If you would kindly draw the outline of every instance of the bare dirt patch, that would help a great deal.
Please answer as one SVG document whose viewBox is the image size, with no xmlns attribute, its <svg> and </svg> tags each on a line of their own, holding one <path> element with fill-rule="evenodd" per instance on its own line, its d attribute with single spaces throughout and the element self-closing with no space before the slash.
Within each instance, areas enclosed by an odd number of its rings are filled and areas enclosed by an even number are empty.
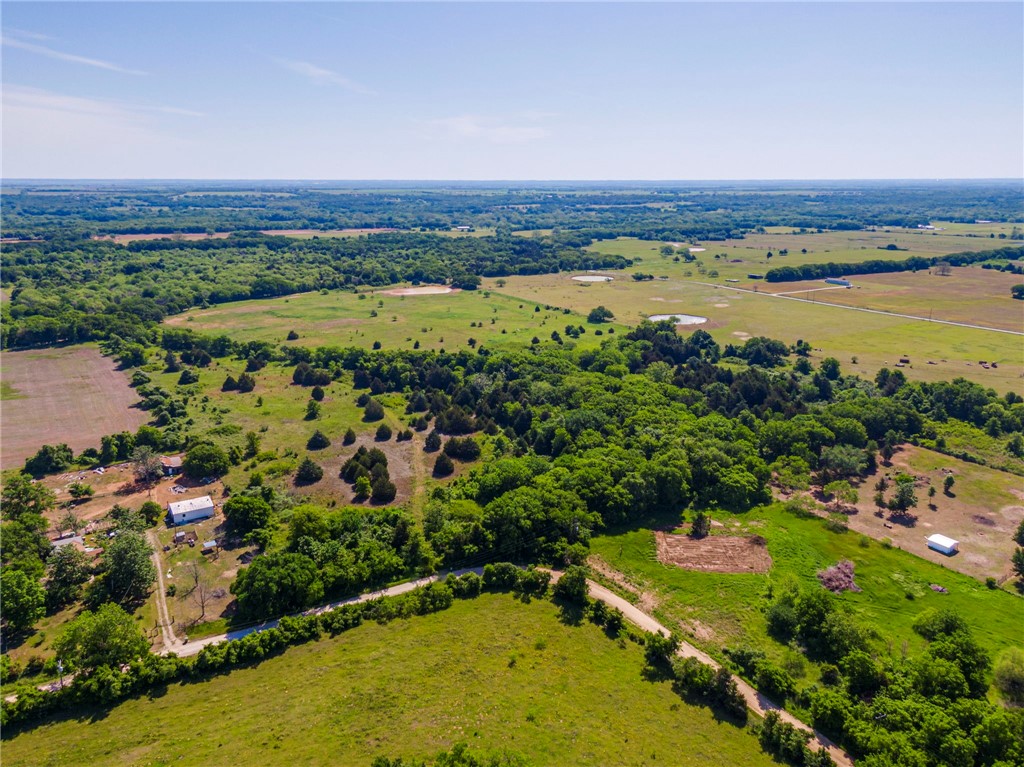
<svg viewBox="0 0 1024 767">
<path fill-rule="evenodd" d="M 762 539 L 756 536 L 747 537 L 724 535 L 713 535 L 698 540 L 686 535 L 678 535 L 656 532 L 657 555 L 660 562 L 678 566 L 684 569 L 705 572 L 734 573 L 767 573 L 771 567 L 772 561 Z"/>
<path fill-rule="evenodd" d="M 132 407 L 139 399 L 129 385 L 128 377 L 116 367 L 114 360 L 102 356 L 96 348 L 80 346 L 56 349 L 4 352 L 2 356 L 2 380 L 18 397 L 2 402 L 2 425 L 0 431 L 0 469 L 18 467 L 44 444 L 67 443 L 76 453 L 88 447 L 99 447 L 101 436 L 122 431 L 134 431 L 148 420 L 145 412 Z"/>
<path fill-rule="evenodd" d="M 846 516 L 850 529 L 877 539 L 889 539 L 898 547 L 948 568 L 981 579 L 991 576 L 1001 581 L 1011 577 L 1010 558 L 1014 550 L 1013 532 L 1024 517 L 1024 509 L 1014 491 L 1020 487 L 1020 478 L 991 468 L 969 463 L 919 447 L 904 444 L 894 455 L 891 466 L 879 465 L 876 471 L 865 478 L 859 486 L 860 499 L 855 509 L 850 509 Z M 919 502 L 910 518 L 902 521 L 877 508 L 873 501 L 875 483 L 883 475 L 893 476 L 901 472 L 915 476 Z M 954 556 L 947 556 L 927 548 L 926 537 L 939 532 L 960 542 L 960 552 Z M 949 473 L 955 477 L 955 484 L 949 496 L 942 491 L 944 477 Z M 939 490 L 933 499 L 927 498 L 928 483 Z"/>
<path fill-rule="evenodd" d="M 385 291 L 381 291 L 383 295 L 402 296 L 431 295 L 438 295 L 459 292 L 459 289 L 446 286 L 418 286 L 420 287 L 397 288 Z"/>
</svg>

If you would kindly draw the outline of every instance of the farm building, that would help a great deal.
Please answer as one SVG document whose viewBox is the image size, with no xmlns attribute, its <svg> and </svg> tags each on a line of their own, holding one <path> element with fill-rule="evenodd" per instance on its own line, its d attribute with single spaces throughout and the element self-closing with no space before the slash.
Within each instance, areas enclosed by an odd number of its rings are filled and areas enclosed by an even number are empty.
<svg viewBox="0 0 1024 767">
<path fill-rule="evenodd" d="M 214 515 L 214 503 L 209 495 L 196 498 L 185 500 L 168 504 L 168 518 L 172 525 L 179 525 L 198 520 L 209 518 Z"/>
<path fill-rule="evenodd" d="M 826 278 L 825 281 L 827 284 L 846 287 L 848 288 L 852 287 L 852 283 L 849 280 L 841 278 Z"/>
<path fill-rule="evenodd" d="M 163 472 L 166 477 L 175 476 L 181 473 L 182 469 L 182 460 L 181 456 L 161 456 L 160 460 Z"/>
<path fill-rule="evenodd" d="M 71 536 L 59 538 L 50 542 L 53 549 L 58 549 L 70 545 L 80 548 L 84 550 L 84 539 L 80 536 Z"/>
<path fill-rule="evenodd" d="M 928 547 L 945 555 L 952 555 L 958 552 L 959 541 L 950 538 L 940 534 L 935 534 L 927 538 L 927 543 Z"/>
</svg>

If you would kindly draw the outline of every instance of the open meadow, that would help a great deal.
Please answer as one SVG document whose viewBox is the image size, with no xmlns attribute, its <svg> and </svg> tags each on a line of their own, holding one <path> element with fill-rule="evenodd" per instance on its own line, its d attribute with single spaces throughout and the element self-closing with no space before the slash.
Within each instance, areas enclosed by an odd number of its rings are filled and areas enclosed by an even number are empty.
<svg viewBox="0 0 1024 767">
<path fill-rule="evenodd" d="M 476 750 L 501 750 L 521 755 L 534 764 L 623 765 L 669 764 L 686 767 L 709 764 L 766 767 L 773 764 L 750 734 L 702 709 L 685 704 L 666 682 L 648 682 L 642 674 L 643 650 L 629 642 L 615 642 L 590 623 L 574 626 L 561 621 L 554 606 L 544 599 L 525 603 L 504 595 L 483 595 L 439 613 L 383 625 L 367 624 L 336 637 L 295 647 L 252 668 L 239 669 L 197 684 L 175 685 L 104 711 L 81 710 L 43 723 L 3 742 L 6 767 L 93 765 L 178 764 L 182 765 L 303 764 L 368 765 L 376 755 L 425 757 L 462 740 Z"/>
<path fill-rule="evenodd" d="M 24 351 L 4 351 L 0 360 L 0 376 L 3 382 L 1 404 L 3 427 L 1 469 L 19 467 L 44 444 L 66 443 L 77 452 L 89 447 L 98 447 L 101 436 L 123 430 L 133 431 L 147 420 L 146 412 L 132 407 L 140 399 L 129 386 L 128 377 L 118 369 L 114 360 L 101 354 L 94 345 Z"/>
<path fill-rule="evenodd" d="M 485 280 L 485 286 L 528 301 L 564 306 L 584 315 L 599 304 L 613 311 L 617 322 L 633 326 L 649 316 L 679 313 L 708 318 L 706 323 L 680 328 L 683 334 L 699 328 L 708 331 L 719 343 L 740 345 L 752 336 L 767 336 L 792 344 L 801 338 L 813 345 L 812 361 L 831 355 L 840 361 L 843 371 L 871 377 L 882 367 L 893 367 L 903 356 L 910 356 L 911 364 L 903 370 L 913 380 L 937 381 L 965 377 L 1002 392 L 1022 390 L 1024 369 L 1021 338 L 1010 334 L 934 323 L 845 308 L 697 281 L 670 260 L 654 273 L 668 278 L 636 281 L 627 273 L 607 272 L 615 277 L 611 282 L 585 284 L 573 281 L 568 274 L 508 277 L 500 290 L 493 280 Z M 979 359 L 997 363 L 997 368 L 984 369 L 978 365 Z"/>
<path fill-rule="evenodd" d="M 308 293 L 279 298 L 238 302 L 205 309 L 195 309 L 168 319 L 167 324 L 210 334 L 226 333 L 238 341 L 255 340 L 284 344 L 289 330 L 295 330 L 301 337 L 294 343 L 306 346 L 328 345 L 370 348 L 377 342 L 386 350 L 423 348 L 455 350 L 474 343 L 489 348 L 525 347 L 534 338 L 549 339 L 553 330 L 563 334 L 566 324 L 585 325 L 585 317 L 545 309 L 543 304 L 485 290 L 426 293 L 415 295 L 393 295 L 388 288 L 356 294 L 342 291 Z M 590 330 L 579 339 L 581 344 L 597 345 L 598 340 Z"/>
</svg>

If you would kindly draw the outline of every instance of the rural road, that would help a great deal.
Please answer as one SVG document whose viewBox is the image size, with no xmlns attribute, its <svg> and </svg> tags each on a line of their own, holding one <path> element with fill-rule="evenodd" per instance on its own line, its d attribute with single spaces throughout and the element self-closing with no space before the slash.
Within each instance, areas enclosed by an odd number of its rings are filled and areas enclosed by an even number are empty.
<svg viewBox="0 0 1024 767">
<path fill-rule="evenodd" d="M 868 313 L 884 316 L 967 328 L 1019 336 L 1024 336 L 1024 332 L 998 328 L 954 321 L 934 319 L 919 316 L 825 302 L 821 301 L 812 301 L 784 293 L 770 293 L 712 283 L 690 281 L 695 284 L 754 295 L 763 296 L 827 306 L 839 309 Z M 801 293 L 806 291 L 796 291 Z"/>
<path fill-rule="evenodd" d="M 838 767 L 854 767 L 853 759 L 828 739 L 783 709 L 740 678 L 734 677 L 737 685 L 749 708 L 761 718 L 769 711 L 776 711 L 782 720 L 802 730 L 813 733 L 811 744 L 826 748 Z M 590 596 L 620 610 L 628 621 L 648 632 L 668 635 L 672 633 L 655 619 L 603 586 L 588 579 L 588 590 Z M 170 647 L 165 647 L 161 654 L 174 652 L 181 656 L 196 655 L 204 647 L 224 641 L 238 639 L 249 634 L 272 628 L 278 625 L 278 621 L 274 620 L 239 630 L 184 643 L 177 641 Z M 306 611 L 304 615 L 323 614 L 344 605 L 368 601 L 378 597 L 402 594 L 440 579 L 442 575 L 434 575 L 347 599 L 326 604 Z M 693 657 L 716 669 L 721 665 L 709 656 L 690 644 L 682 642 L 677 654 L 682 657 Z M 482 567 L 469 570 L 454 571 L 448 574 L 456 576 L 471 571 L 481 573 Z M 549 571 L 552 576 L 552 584 L 561 576 L 559 572 Z"/>
<path fill-rule="evenodd" d="M 826 748 L 838 767 L 853 767 L 853 759 L 826 737 L 801 721 L 773 702 L 739 677 L 734 677 L 738 688 L 743 696 L 749 709 L 762 718 L 769 711 L 776 711 L 782 720 L 801 730 L 811 732 L 813 737 L 811 744 Z M 599 584 L 588 580 L 590 596 L 620 610 L 626 619 L 648 632 L 659 633 L 667 636 L 671 633 L 654 618 L 641 611 L 629 602 Z M 682 642 L 677 654 L 681 657 L 693 657 L 717 670 L 721 665 L 709 656 L 686 642 Z"/>
</svg>

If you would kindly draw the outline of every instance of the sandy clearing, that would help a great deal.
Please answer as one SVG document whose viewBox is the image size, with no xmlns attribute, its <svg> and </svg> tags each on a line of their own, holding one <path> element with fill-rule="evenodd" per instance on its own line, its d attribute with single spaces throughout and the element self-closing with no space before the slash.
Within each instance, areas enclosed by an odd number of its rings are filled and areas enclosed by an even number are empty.
<svg viewBox="0 0 1024 767">
<path fill-rule="evenodd" d="M 664 320 L 673 321 L 678 325 L 695 325 L 707 323 L 708 318 L 696 315 L 680 314 L 659 314 L 649 316 L 648 319 L 653 322 L 663 321 Z"/>
<path fill-rule="evenodd" d="M 713 535 L 698 539 L 692 538 L 688 535 L 678 535 L 655 532 L 658 560 L 665 564 L 672 564 L 687 570 L 703 572 L 734 573 L 766 573 L 771 569 L 772 561 L 762 539 L 727 535 Z"/>
<path fill-rule="evenodd" d="M 438 295 L 459 292 L 459 289 L 453 288 L 446 286 L 418 286 L 420 287 L 397 288 L 385 291 L 381 291 L 381 295 L 404 296 L 427 295 Z"/>
</svg>

